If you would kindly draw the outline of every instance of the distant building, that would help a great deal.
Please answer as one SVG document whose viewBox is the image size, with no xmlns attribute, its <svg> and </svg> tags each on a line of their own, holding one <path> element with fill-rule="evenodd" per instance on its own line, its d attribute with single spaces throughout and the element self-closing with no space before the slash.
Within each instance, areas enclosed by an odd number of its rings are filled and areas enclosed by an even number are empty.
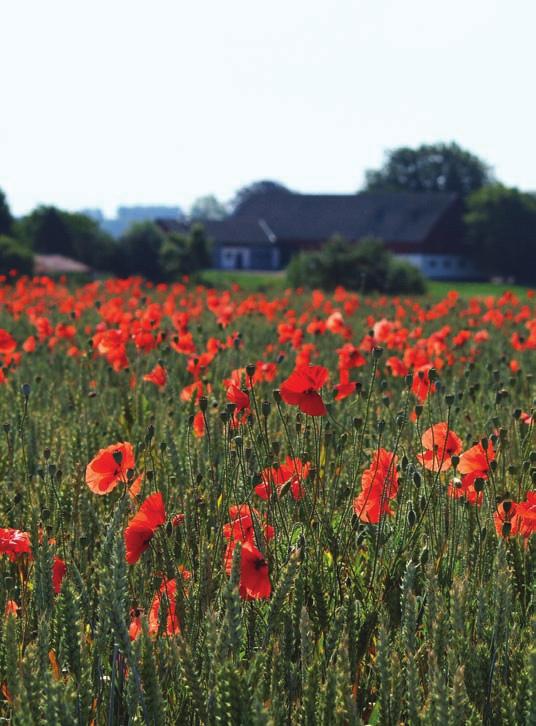
<svg viewBox="0 0 536 726">
<path fill-rule="evenodd" d="M 34 255 L 34 275 L 56 275 L 71 274 L 75 273 L 80 274 L 88 274 L 92 272 L 90 267 L 79 261 L 61 255 L 51 254 L 49 255 L 39 254 Z"/>
<path fill-rule="evenodd" d="M 158 218 L 164 217 L 178 221 L 184 219 L 183 213 L 180 207 L 176 206 L 122 206 L 117 209 L 117 213 L 115 218 L 106 218 L 100 209 L 85 209 L 80 211 L 97 221 L 102 229 L 117 238 L 121 236 L 132 225 L 139 222 L 153 221 Z"/>
<path fill-rule="evenodd" d="M 300 251 L 318 249 L 333 235 L 338 234 L 351 242 L 358 243 L 360 239 L 369 236 L 380 238 L 393 253 L 418 267 L 427 277 L 435 279 L 469 279 L 478 277 L 478 271 L 466 257 L 462 244 L 462 204 L 457 195 L 448 193 L 365 192 L 353 195 L 332 195 L 300 194 L 272 190 L 266 193 L 251 196 L 226 220 L 205 222 L 204 226 L 214 245 L 215 266 L 222 269 L 278 270 L 286 266 L 293 255 Z M 185 231 L 186 223 L 160 218 L 157 222 L 165 231 Z"/>
</svg>

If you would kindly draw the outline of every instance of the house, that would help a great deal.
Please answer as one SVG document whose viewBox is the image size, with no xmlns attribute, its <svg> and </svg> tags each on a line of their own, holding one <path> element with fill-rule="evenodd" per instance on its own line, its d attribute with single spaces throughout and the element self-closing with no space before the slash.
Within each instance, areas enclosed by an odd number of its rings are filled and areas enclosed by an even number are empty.
<svg viewBox="0 0 536 726">
<path fill-rule="evenodd" d="M 83 274 L 88 275 L 92 273 L 92 269 L 82 262 L 57 254 L 36 254 L 34 257 L 34 274 L 39 275 Z"/>
<path fill-rule="evenodd" d="M 335 233 L 357 244 L 360 239 L 369 236 L 380 238 L 393 253 L 415 265 L 429 278 L 442 279 L 469 279 L 478 277 L 478 272 L 466 257 L 462 245 L 462 204 L 457 195 L 448 193 L 365 192 L 352 195 L 299 194 L 282 190 L 272 190 L 247 198 L 232 215 L 221 221 L 208 221 L 203 225 L 214 246 L 215 266 L 222 269 L 278 270 L 285 267 L 293 255 L 301 251 L 318 249 Z M 165 231 L 184 230 L 185 226 L 172 220 L 158 220 Z"/>
</svg>

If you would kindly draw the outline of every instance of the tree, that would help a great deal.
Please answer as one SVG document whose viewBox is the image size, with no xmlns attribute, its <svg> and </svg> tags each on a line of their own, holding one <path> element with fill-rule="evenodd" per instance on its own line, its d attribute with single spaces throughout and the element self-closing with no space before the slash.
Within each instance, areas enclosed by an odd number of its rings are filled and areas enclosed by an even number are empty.
<svg viewBox="0 0 536 726">
<path fill-rule="evenodd" d="M 165 239 L 160 249 L 159 256 L 159 264 L 162 276 L 166 279 L 171 280 L 175 280 L 185 275 L 190 273 L 188 242 L 187 234 L 171 233 Z"/>
<path fill-rule="evenodd" d="M 425 282 L 419 270 L 408 263 L 396 259 L 384 246 L 381 240 L 370 238 L 364 238 L 358 243 L 349 243 L 339 236 L 334 236 L 321 250 L 314 252 L 303 252 L 293 257 L 287 269 L 287 280 L 292 287 L 300 287 L 319 288 L 331 290 L 339 286 L 364 292 L 379 291 L 386 293 L 423 293 L 426 288 Z"/>
<path fill-rule="evenodd" d="M 102 230 L 97 221 L 82 213 L 70 213 L 51 206 L 41 206 L 17 222 L 16 231 L 18 238 L 29 248 L 38 253 L 45 254 L 58 254 L 78 260 L 96 269 L 103 270 L 108 270 L 112 269 L 116 252 L 116 244 L 112 237 Z"/>
<path fill-rule="evenodd" d="M 211 245 L 201 224 L 194 224 L 187 234 L 181 234 L 173 233 L 167 236 L 160 250 L 159 257 L 159 263 L 163 276 L 171 280 L 176 279 L 183 275 L 189 275 L 212 266 Z"/>
<path fill-rule="evenodd" d="M 193 202 L 190 212 L 190 219 L 198 221 L 213 221 L 221 220 L 227 217 L 227 211 L 224 205 L 213 195 L 208 195 L 199 198 Z"/>
<path fill-rule="evenodd" d="M 14 269 L 20 274 L 30 275 L 33 271 L 33 255 L 25 246 L 15 239 L 5 235 L 0 235 L 0 273 L 5 274 Z"/>
<path fill-rule="evenodd" d="M 261 180 L 245 186 L 238 190 L 235 195 L 231 204 L 232 209 L 235 213 L 241 209 L 245 204 L 249 200 L 256 196 L 272 192 L 284 194 L 292 193 L 289 189 L 279 182 L 268 180 Z"/>
<path fill-rule="evenodd" d="M 8 235 L 12 232 L 13 219 L 4 193 L 0 188 L 0 235 Z"/>
<path fill-rule="evenodd" d="M 489 273 L 504 276 L 513 276 L 520 282 L 532 283 L 536 281 L 536 198 L 515 188 L 509 188 L 499 184 L 495 184 L 481 189 L 470 195 L 467 201 L 467 211 L 464 217 L 467 245 L 478 266 Z"/>
<path fill-rule="evenodd" d="M 165 240 L 165 235 L 154 222 L 141 222 L 133 224 L 119 240 L 122 265 L 122 273 L 128 275 L 142 275 L 151 280 L 161 280 L 161 271 L 159 259 L 160 250 Z"/>
<path fill-rule="evenodd" d="M 21 240 L 25 244 L 35 252 L 45 254 L 58 254 L 70 257 L 74 257 L 73 238 L 65 213 L 53 206 L 39 206 L 28 215 L 20 220 L 17 226 L 17 235 Z"/>
<path fill-rule="evenodd" d="M 487 164 L 471 153 L 463 149 L 455 143 L 446 144 L 439 143 L 431 145 L 422 145 L 415 149 L 403 147 L 388 152 L 383 167 L 379 170 L 370 170 L 366 172 L 366 191 L 446 192 L 454 192 L 464 198 L 470 193 L 492 182 L 491 169 Z"/>
</svg>

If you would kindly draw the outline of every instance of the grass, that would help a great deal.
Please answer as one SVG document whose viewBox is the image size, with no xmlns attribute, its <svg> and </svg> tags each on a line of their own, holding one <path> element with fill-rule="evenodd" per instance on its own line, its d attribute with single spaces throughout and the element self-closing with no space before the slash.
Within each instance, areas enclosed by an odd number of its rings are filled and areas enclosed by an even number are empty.
<svg viewBox="0 0 536 726">
<path fill-rule="evenodd" d="M 260 292 L 274 294 L 285 290 L 287 286 L 284 271 L 267 272 L 209 270 L 202 273 L 201 279 L 205 284 L 221 289 L 230 289 L 233 284 L 238 284 L 244 292 Z M 442 298 L 451 290 L 455 290 L 464 298 L 469 298 L 475 296 L 499 296 L 508 290 L 520 295 L 525 295 L 529 287 L 504 283 L 484 282 L 444 281 L 435 281 L 429 280 L 427 295 L 435 298 Z"/>
</svg>

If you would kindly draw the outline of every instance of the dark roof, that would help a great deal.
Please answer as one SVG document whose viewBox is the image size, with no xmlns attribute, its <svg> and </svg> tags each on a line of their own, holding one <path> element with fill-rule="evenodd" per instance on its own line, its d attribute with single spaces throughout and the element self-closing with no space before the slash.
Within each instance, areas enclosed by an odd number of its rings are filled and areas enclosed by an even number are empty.
<svg viewBox="0 0 536 726">
<path fill-rule="evenodd" d="M 270 244 L 275 242 L 304 243 L 325 241 L 335 234 L 339 234 L 351 241 L 356 241 L 366 236 L 374 236 L 388 243 L 423 243 L 440 219 L 459 200 L 456 194 L 444 193 L 366 192 L 352 195 L 333 195 L 281 193 L 276 190 L 252 196 L 240 205 L 239 210 L 225 220 L 203 222 L 206 232 L 218 244 Z M 165 231 L 187 231 L 187 225 L 175 220 L 156 220 Z"/>
<path fill-rule="evenodd" d="M 247 217 L 265 219 L 278 240 L 317 241 L 327 239 L 334 233 L 338 233 L 350 240 L 357 240 L 368 235 L 378 237 L 387 242 L 422 242 L 442 216 L 457 200 L 457 195 L 446 193 L 363 192 L 355 195 L 271 194 L 255 195 L 244 202 L 235 220 Z"/>
<path fill-rule="evenodd" d="M 250 218 L 230 217 L 224 220 L 213 221 L 209 220 L 201 222 L 206 234 L 218 244 L 271 244 L 277 241 L 269 226 L 262 219 Z M 159 219 L 155 221 L 164 232 L 188 232 L 189 225 L 175 220 L 165 219 Z"/>
</svg>

